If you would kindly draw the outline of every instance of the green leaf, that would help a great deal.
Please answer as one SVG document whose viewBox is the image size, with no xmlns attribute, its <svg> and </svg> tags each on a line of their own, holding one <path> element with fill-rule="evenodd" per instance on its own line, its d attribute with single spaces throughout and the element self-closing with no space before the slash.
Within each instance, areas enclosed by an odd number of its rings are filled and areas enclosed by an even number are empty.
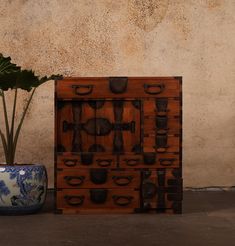
<svg viewBox="0 0 235 246">
<path fill-rule="evenodd" d="M 4 57 L 1 53 L 0 56 L 0 89 L 4 91 L 8 90 L 9 89 L 14 89 L 19 88 L 27 91 L 31 91 L 32 88 L 37 87 L 42 84 L 49 80 L 58 80 L 62 78 L 62 76 L 60 75 L 54 75 L 48 76 L 50 77 L 45 76 L 41 78 L 40 77 L 35 75 L 35 73 L 31 70 L 23 70 L 18 66 L 16 66 L 16 64 L 11 63 L 11 58 L 9 57 Z M 0 91 L 0 95 L 1 97 L 1 93 Z"/>
<path fill-rule="evenodd" d="M 11 63 L 11 58 L 9 57 L 4 57 L 0 52 L 0 74 L 7 73 L 11 73 L 16 72 L 20 70 L 20 67 L 15 64 Z"/>
</svg>

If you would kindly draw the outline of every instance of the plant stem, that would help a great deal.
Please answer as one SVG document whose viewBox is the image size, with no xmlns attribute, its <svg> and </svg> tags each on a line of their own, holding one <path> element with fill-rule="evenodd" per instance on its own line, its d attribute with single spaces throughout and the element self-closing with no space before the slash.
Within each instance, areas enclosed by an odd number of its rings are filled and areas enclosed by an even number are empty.
<svg viewBox="0 0 235 246">
<path fill-rule="evenodd" d="M 14 163 L 14 157 L 13 153 L 14 148 L 13 144 L 14 138 L 14 131 L 15 115 L 16 108 L 17 96 L 17 89 L 16 87 L 15 91 L 13 107 L 12 113 L 12 117 L 11 128 L 9 136 L 8 149 L 8 159 L 10 163 L 8 164 L 13 165 Z"/>
<path fill-rule="evenodd" d="M 14 161 L 16 149 L 17 144 L 20 131 L 25 118 L 27 112 L 30 104 L 31 102 L 36 89 L 36 87 L 35 87 L 32 92 L 28 101 L 24 110 L 23 111 L 23 112 L 20 122 L 18 126 L 14 137 L 13 146 L 13 153 L 12 151 L 13 161 Z"/>
<path fill-rule="evenodd" d="M 8 153 L 7 155 L 8 152 L 6 139 L 4 135 L 0 129 L 0 135 L 2 142 L 4 150 L 5 159 L 7 164 L 9 163 L 8 158 Z"/>
<path fill-rule="evenodd" d="M 9 125 L 8 120 L 7 109 L 6 104 L 4 91 L 2 91 L 2 100 L 3 104 L 4 116 L 6 128 L 7 144 L 9 140 Z"/>
</svg>

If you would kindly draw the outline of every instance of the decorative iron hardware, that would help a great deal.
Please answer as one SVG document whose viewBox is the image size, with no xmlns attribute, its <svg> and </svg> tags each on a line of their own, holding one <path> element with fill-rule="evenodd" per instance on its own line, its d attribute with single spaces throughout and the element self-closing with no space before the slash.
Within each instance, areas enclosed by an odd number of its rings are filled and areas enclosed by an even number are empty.
<svg viewBox="0 0 235 246">
<path fill-rule="evenodd" d="M 132 104 L 136 109 L 140 109 L 141 108 L 141 104 L 140 100 L 134 100 L 133 99 Z"/>
<path fill-rule="evenodd" d="M 66 148 L 61 144 L 58 144 L 57 147 L 57 152 L 66 152 Z"/>
<path fill-rule="evenodd" d="M 128 196 L 120 195 L 122 196 L 117 195 L 113 195 L 112 197 L 115 204 L 119 206 L 127 206 L 132 203 L 133 198 L 132 196 Z"/>
<path fill-rule="evenodd" d="M 159 84 L 144 84 L 144 89 L 145 93 L 152 95 L 154 95 L 159 94 L 163 92 L 165 88 L 165 85 L 161 83 Z"/>
<path fill-rule="evenodd" d="M 156 126 L 157 130 L 169 130 L 167 129 L 168 123 L 168 117 L 166 116 L 157 116 L 156 119 Z"/>
<path fill-rule="evenodd" d="M 156 185 L 149 181 L 144 181 L 142 185 L 142 197 L 145 199 L 150 199 L 154 197 L 156 195 L 157 189 L 156 190 Z"/>
<path fill-rule="evenodd" d="M 105 152 L 105 148 L 100 144 L 94 144 L 90 146 L 88 152 Z"/>
<path fill-rule="evenodd" d="M 108 190 L 104 189 L 91 189 L 90 192 L 90 199 L 93 203 L 100 204 L 105 203 L 105 202 L 107 198 Z"/>
<path fill-rule="evenodd" d="M 134 158 L 132 159 L 126 159 L 122 160 L 125 161 L 127 166 L 135 166 L 139 164 L 141 160 L 138 158 Z"/>
<path fill-rule="evenodd" d="M 95 184 L 104 184 L 107 180 L 107 170 L 105 169 L 90 169 L 90 180 Z"/>
<path fill-rule="evenodd" d="M 111 92 L 115 94 L 120 94 L 126 92 L 127 89 L 128 79 L 127 77 L 110 77 L 109 80 L 109 87 Z"/>
<path fill-rule="evenodd" d="M 174 158 L 160 158 L 159 161 L 161 166 L 172 166 L 174 162 L 174 161 L 178 160 Z"/>
<path fill-rule="evenodd" d="M 113 160 L 111 159 L 97 159 L 96 161 L 99 166 L 102 167 L 106 167 L 111 166 Z"/>
<path fill-rule="evenodd" d="M 158 184 L 160 186 L 165 186 L 165 176 L 166 172 L 165 169 L 159 169 L 157 170 Z"/>
<path fill-rule="evenodd" d="M 173 174 L 175 178 L 181 178 L 182 174 L 182 170 L 177 168 L 176 168 L 172 170 L 172 174 Z"/>
<path fill-rule="evenodd" d="M 76 159 L 64 159 L 63 161 L 65 166 L 69 167 L 73 167 L 77 165 L 78 160 Z"/>
<path fill-rule="evenodd" d="M 94 109 L 99 109 L 103 107 L 105 103 L 105 100 L 94 100 L 96 101 L 92 100 L 88 102 L 89 106 L 93 108 Z"/>
<path fill-rule="evenodd" d="M 91 165 L 93 162 L 93 154 L 91 153 L 82 153 L 81 156 L 81 164 L 84 165 Z"/>
<path fill-rule="evenodd" d="M 116 131 L 129 131 L 132 133 L 136 132 L 135 131 L 135 123 L 136 122 L 132 121 L 129 123 L 111 123 L 108 119 L 104 118 L 90 118 L 92 119 L 88 119 L 86 123 L 77 124 L 73 123 L 68 123 L 67 121 L 63 121 L 63 131 L 66 132 L 70 130 L 80 131 L 78 130 L 84 130 L 87 134 L 95 136 L 104 136 L 109 135 L 111 131 L 115 130 Z"/>
<path fill-rule="evenodd" d="M 168 138 L 167 134 L 157 134 L 156 137 L 156 145 L 157 149 L 162 148 L 166 149 L 167 148 L 168 148 L 167 144 Z"/>
<path fill-rule="evenodd" d="M 82 96 L 87 95 L 92 93 L 94 85 L 74 85 L 70 86 L 74 89 L 74 93 L 77 95 Z"/>
<path fill-rule="evenodd" d="M 79 186 L 84 182 L 85 177 L 83 176 L 65 176 L 64 178 L 67 184 L 74 187 Z"/>
<path fill-rule="evenodd" d="M 137 144 L 135 145 L 134 145 L 131 151 L 132 152 L 137 153 L 141 153 L 143 148 L 142 148 L 141 144 Z"/>
<path fill-rule="evenodd" d="M 67 204 L 71 206 L 81 206 L 84 202 L 84 198 L 86 197 L 82 196 L 74 196 L 76 195 L 70 196 L 66 195 L 65 197 L 64 195 L 64 198 Z"/>
<path fill-rule="evenodd" d="M 78 129 L 74 129 L 73 135 L 72 146 L 72 152 L 82 152 L 82 142 L 81 133 Z M 81 120 L 82 109 L 82 105 L 81 102 L 77 101 L 75 103 L 74 101 L 72 105 L 73 115 L 73 119 L 75 124 L 79 124 L 79 123 Z"/>
<path fill-rule="evenodd" d="M 152 152 L 148 153 L 143 153 L 143 156 L 144 164 L 148 165 L 152 165 L 156 163 L 156 153 Z"/>
<path fill-rule="evenodd" d="M 168 179 L 167 183 L 170 187 L 171 186 L 177 187 L 178 190 L 179 186 L 181 191 L 182 181 L 182 179 L 178 178 L 179 179 Z"/>
<path fill-rule="evenodd" d="M 155 103 L 157 108 L 157 112 L 167 112 L 168 103 L 168 99 L 164 98 L 158 98 L 160 99 L 156 99 Z"/>
<path fill-rule="evenodd" d="M 131 182 L 133 178 L 132 176 L 113 176 L 112 178 L 115 184 L 119 186 L 125 186 L 131 183 Z"/>
<path fill-rule="evenodd" d="M 116 153 L 123 153 L 124 149 L 123 136 L 122 132 L 119 130 L 115 130 L 114 134 L 113 143 L 113 152 Z M 115 123 L 118 124 L 122 123 L 123 113 L 123 109 L 124 101 L 117 100 L 113 101 L 113 107 Z"/>
</svg>

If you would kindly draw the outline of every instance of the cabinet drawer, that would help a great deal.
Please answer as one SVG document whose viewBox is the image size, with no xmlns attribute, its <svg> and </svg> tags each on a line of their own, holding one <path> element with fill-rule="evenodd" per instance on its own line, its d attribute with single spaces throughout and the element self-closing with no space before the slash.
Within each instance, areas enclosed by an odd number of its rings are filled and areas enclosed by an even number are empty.
<svg viewBox="0 0 235 246">
<path fill-rule="evenodd" d="M 115 170 L 99 169 L 92 169 L 88 170 L 80 169 L 62 169 L 57 171 L 57 187 L 60 188 L 118 188 L 126 188 L 124 189 L 133 188 L 140 188 L 141 180 L 140 176 L 140 172 L 132 170 L 124 171 Z"/>
<path fill-rule="evenodd" d="M 122 168 L 172 168 L 176 168 L 180 166 L 179 160 L 179 156 L 178 154 L 170 153 L 166 154 L 150 152 L 151 153 L 137 154 L 128 154 L 122 155 L 120 156 L 119 167 Z"/>
<path fill-rule="evenodd" d="M 78 168 L 76 167 L 83 168 L 115 168 L 117 165 L 117 157 L 114 155 L 105 153 L 80 153 L 82 154 L 74 153 L 68 153 L 64 152 L 64 153 L 60 155 L 59 153 L 57 156 L 57 167 L 60 168 Z"/>
<path fill-rule="evenodd" d="M 160 116 L 145 116 L 143 121 L 144 127 L 144 133 L 146 134 L 150 132 L 156 131 L 156 132 L 161 134 L 165 133 L 170 134 L 179 134 L 181 129 L 181 123 L 179 117 L 175 116 L 176 117 Z"/>
<path fill-rule="evenodd" d="M 62 190 L 57 190 L 57 209 L 71 209 L 75 212 L 79 213 L 80 212 L 89 212 L 93 210 L 97 212 L 110 210 L 115 212 L 115 209 L 123 211 L 124 210 L 128 210 L 128 212 L 134 212 L 135 208 L 141 207 L 140 206 L 139 192 L 132 189 L 119 190 L 109 189 L 66 189 Z"/>
<path fill-rule="evenodd" d="M 143 106 L 144 114 L 148 116 L 165 116 L 165 115 L 169 117 L 175 116 L 179 116 L 181 114 L 180 109 L 181 111 L 181 105 L 180 98 L 146 98 L 143 102 Z"/>
<path fill-rule="evenodd" d="M 154 132 L 151 132 L 147 134 L 144 134 L 144 140 L 143 138 L 144 143 L 144 147 L 143 148 L 144 152 L 155 152 L 162 153 L 179 152 L 180 148 L 180 139 L 179 135 L 162 134 Z"/>
<path fill-rule="evenodd" d="M 127 78 L 120 78 L 66 78 L 57 82 L 56 89 L 57 94 L 57 98 L 65 99 L 88 98 L 135 98 L 142 97 L 146 98 L 151 97 L 180 97 L 181 84 L 179 78 L 169 77 L 155 78 L 149 77 L 143 78 L 137 78 L 133 77 Z"/>
</svg>

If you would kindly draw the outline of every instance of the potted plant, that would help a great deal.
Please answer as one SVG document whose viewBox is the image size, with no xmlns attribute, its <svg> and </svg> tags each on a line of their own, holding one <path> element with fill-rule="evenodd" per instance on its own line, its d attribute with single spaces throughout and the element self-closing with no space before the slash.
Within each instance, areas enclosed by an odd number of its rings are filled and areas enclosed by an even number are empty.
<svg viewBox="0 0 235 246">
<path fill-rule="evenodd" d="M 46 197 L 47 183 L 47 175 L 46 168 L 41 164 L 19 164 L 15 162 L 15 157 L 19 135 L 27 112 L 34 95 L 37 87 L 47 81 L 57 79 L 61 76 L 55 75 L 40 77 L 36 76 L 32 70 L 24 70 L 15 64 L 11 63 L 11 57 L 5 57 L 0 53 L 0 102 L 2 102 L 2 112 L 4 120 L 5 130 L 0 124 L 0 135 L 5 157 L 5 163 L 0 163 L 0 214 L 11 214 L 32 213 L 38 211 L 43 205 Z M 27 91 L 29 93 L 29 97 L 23 110 L 20 120 L 16 123 L 16 111 L 18 91 L 19 89 Z M 9 90 L 14 90 L 14 95 L 12 109 L 12 115 L 7 115 L 10 111 L 9 107 L 5 98 L 5 93 Z"/>
</svg>

